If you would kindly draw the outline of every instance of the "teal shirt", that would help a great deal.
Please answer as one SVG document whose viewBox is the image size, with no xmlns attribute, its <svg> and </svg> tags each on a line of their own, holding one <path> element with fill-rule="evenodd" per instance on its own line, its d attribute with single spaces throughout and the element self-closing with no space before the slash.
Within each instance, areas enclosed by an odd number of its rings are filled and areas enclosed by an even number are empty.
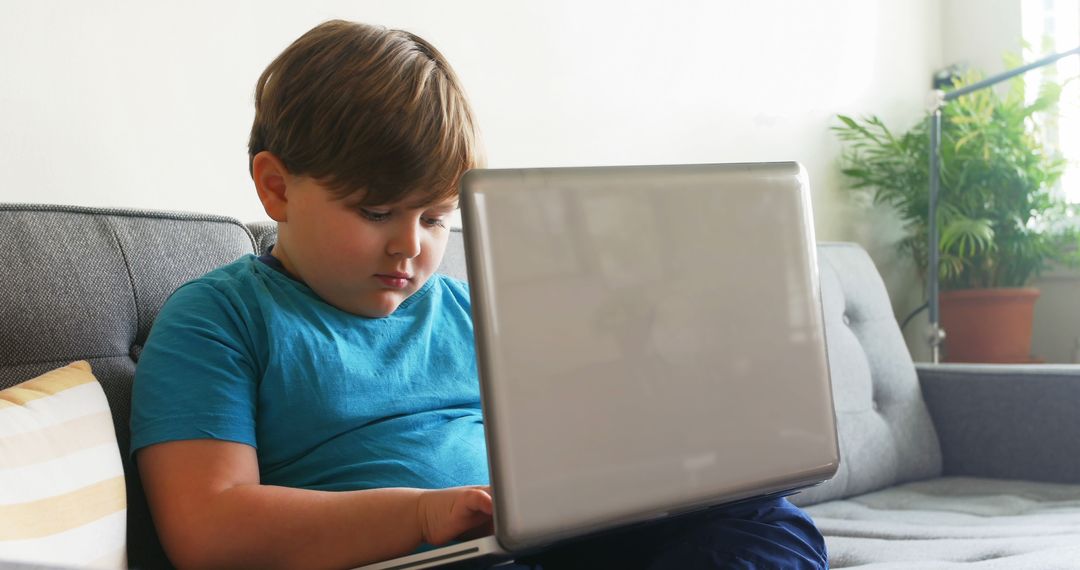
<svg viewBox="0 0 1080 570">
<path fill-rule="evenodd" d="M 132 452 L 165 441 L 209 438 L 246 444 L 256 447 L 262 483 L 310 489 L 347 490 L 393 487 L 439 488 L 489 484 L 468 290 L 465 283 L 437 274 L 388 317 L 375 319 L 356 316 L 325 303 L 306 285 L 260 262 L 255 256 L 247 256 L 182 286 L 168 300 L 156 320 L 136 368 L 131 418 Z"/>
</svg>

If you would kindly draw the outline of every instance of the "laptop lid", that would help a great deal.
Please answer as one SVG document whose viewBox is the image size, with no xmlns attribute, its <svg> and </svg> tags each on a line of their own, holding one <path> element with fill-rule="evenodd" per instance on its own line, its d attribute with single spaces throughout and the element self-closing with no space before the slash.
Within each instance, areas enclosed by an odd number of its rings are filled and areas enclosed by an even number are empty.
<svg viewBox="0 0 1080 570">
<path fill-rule="evenodd" d="M 649 166 L 469 171 L 463 182 L 461 202 L 492 481 L 496 500 L 496 536 L 505 549 L 520 550 L 573 536 L 753 496 L 794 489 L 820 482 L 835 474 L 839 458 L 818 285 L 815 241 L 806 173 L 797 163 Z"/>
</svg>

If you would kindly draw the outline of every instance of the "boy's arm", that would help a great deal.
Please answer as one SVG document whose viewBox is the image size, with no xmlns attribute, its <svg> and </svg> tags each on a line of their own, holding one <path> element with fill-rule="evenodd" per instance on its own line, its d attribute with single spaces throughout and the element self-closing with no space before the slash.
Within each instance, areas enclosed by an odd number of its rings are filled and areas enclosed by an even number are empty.
<svg viewBox="0 0 1080 570">
<path fill-rule="evenodd" d="M 183 568 L 238 567 L 267 568 L 346 568 L 409 553 L 422 543 L 441 544 L 468 532 L 485 531 L 490 527 L 492 507 L 491 495 L 481 486 L 430 491 L 400 488 L 345 492 L 327 492 L 261 485 L 255 448 L 244 444 L 207 439 L 167 442 L 147 447 L 136 453 L 139 469 L 160 539 L 174 565 Z"/>
</svg>

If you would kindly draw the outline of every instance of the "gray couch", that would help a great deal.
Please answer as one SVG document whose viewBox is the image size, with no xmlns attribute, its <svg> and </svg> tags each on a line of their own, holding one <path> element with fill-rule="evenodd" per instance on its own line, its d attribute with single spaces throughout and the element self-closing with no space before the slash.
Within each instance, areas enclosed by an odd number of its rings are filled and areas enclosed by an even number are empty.
<svg viewBox="0 0 1080 570">
<path fill-rule="evenodd" d="M 807 508 L 826 535 L 833 567 L 940 568 L 963 562 L 974 568 L 1080 568 L 1080 368 L 1045 366 L 915 366 L 906 350 L 881 280 L 867 253 L 853 244 L 823 244 L 819 247 L 823 297 L 842 455 L 842 466 L 834 479 L 793 498 Z M 127 451 L 130 386 L 135 365 L 155 315 L 171 291 L 183 282 L 273 241 L 273 227 L 267 224 L 244 225 L 228 218 L 202 215 L 0 204 L 0 389 L 77 359 L 89 359 L 108 396 L 121 448 Z M 129 507 L 129 564 L 142 568 L 166 567 L 133 464 L 126 463 Z M 464 261 L 459 234 L 455 234 L 442 271 L 464 279 Z"/>
</svg>

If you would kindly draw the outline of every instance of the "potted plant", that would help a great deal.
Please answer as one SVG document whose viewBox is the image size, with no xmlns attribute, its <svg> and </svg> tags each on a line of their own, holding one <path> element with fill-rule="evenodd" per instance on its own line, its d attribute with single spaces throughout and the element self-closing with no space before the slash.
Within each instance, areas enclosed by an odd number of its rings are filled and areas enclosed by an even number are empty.
<svg viewBox="0 0 1080 570">
<path fill-rule="evenodd" d="M 1067 163 L 1047 150 L 1040 139 L 1035 113 L 1054 109 L 1061 90 L 1058 84 L 1047 83 L 1033 103 L 1025 103 L 1023 79 L 1015 78 L 1004 95 L 989 88 L 959 98 L 943 108 L 940 154 L 941 170 L 938 213 L 942 326 L 946 330 L 945 360 L 973 362 L 1020 362 L 1029 360 L 1033 307 L 1039 291 L 1026 286 L 1051 262 L 1077 263 L 1078 234 L 1068 222 L 1073 213 L 1053 189 Z M 928 252 L 929 121 L 922 121 L 897 136 L 878 118 L 873 116 L 859 120 L 839 115 L 840 124 L 833 129 L 845 145 L 840 164 L 853 189 L 871 193 L 874 203 L 893 207 L 902 220 L 906 236 L 897 244 L 902 252 L 911 257 L 925 282 Z M 954 81 L 957 87 L 978 81 L 977 73 Z"/>
</svg>

